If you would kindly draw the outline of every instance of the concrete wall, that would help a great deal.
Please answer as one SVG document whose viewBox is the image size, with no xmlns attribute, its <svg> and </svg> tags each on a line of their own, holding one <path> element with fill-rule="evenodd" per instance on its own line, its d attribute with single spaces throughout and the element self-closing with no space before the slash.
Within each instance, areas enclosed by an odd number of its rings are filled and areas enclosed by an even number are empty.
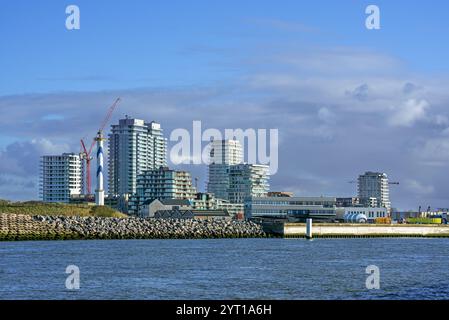
<svg viewBox="0 0 449 320">
<path fill-rule="evenodd" d="M 449 237 L 449 225 L 384 225 L 362 224 L 321 224 L 317 223 L 313 225 L 313 237 L 351 236 L 358 237 L 379 237 L 383 236 L 388 237 L 405 237 L 418 236 L 416 237 L 434 236 Z M 292 236 L 296 236 L 301 237 L 305 236 L 306 230 L 306 225 L 297 223 L 285 223 L 284 226 L 282 235 L 287 237 Z"/>
</svg>

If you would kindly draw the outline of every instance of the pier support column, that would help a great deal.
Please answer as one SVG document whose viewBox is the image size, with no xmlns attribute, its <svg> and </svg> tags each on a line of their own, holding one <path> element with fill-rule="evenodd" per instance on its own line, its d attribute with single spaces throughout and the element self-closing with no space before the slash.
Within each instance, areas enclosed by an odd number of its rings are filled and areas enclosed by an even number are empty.
<svg viewBox="0 0 449 320">
<path fill-rule="evenodd" d="M 312 220 L 313 219 L 310 218 L 306 219 L 306 239 L 311 239 L 313 238 L 312 229 Z"/>
</svg>

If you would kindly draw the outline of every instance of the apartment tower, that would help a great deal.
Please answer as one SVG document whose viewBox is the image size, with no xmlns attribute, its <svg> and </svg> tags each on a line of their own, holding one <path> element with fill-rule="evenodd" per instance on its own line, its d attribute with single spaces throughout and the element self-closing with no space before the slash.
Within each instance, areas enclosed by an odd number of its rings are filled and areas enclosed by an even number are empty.
<svg viewBox="0 0 449 320">
<path fill-rule="evenodd" d="M 127 118 L 119 120 L 119 125 L 111 125 L 111 132 L 109 136 L 108 148 L 109 152 L 108 165 L 109 181 L 108 192 L 110 196 L 118 196 L 128 194 L 132 194 L 136 192 L 137 176 L 145 171 L 157 169 L 162 166 L 166 166 L 167 140 L 163 136 L 163 131 L 159 123 L 153 122 L 148 123 L 143 120 L 137 119 L 133 119 Z"/>
<path fill-rule="evenodd" d="M 360 202 L 367 206 L 371 206 L 384 207 L 390 210 L 391 204 L 389 194 L 389 185 L 388 178 L 387 174 L 378 172 L 366 172 L 358 177 L 358 195 Z"/>
<path fill-rule="evenodd" d="M 69 203 L 71 195 L 80 195 L 84 192 L 83 171 L 83 163 L 78 154 L 72 153 L 64 153 L 61 155 L 46 155 L 41 157 L 40 166 L 40 197 L 43 202 L 54 202 Z"/>
</svg>

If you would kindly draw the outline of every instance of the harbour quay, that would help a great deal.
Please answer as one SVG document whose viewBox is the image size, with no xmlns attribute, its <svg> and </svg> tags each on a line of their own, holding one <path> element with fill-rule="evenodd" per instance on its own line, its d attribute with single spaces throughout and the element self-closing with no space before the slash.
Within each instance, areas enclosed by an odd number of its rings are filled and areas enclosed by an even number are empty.
<svg viewBox="0 0 449 320">
<path fill-rule="evenodd" d="M 391 224 L 387 225 L 381 224 L 359 224 L 337 223 L 314 223 L 308 236 L 306 223 L 294 223 L 278 221 L 263 221 L 262 225 L 265 232 L 274 236 L 289 238 L 350 238 L 401 237 L 440 237 L 449 238 L 449 225 L 419 224 Z"/>
</svg>

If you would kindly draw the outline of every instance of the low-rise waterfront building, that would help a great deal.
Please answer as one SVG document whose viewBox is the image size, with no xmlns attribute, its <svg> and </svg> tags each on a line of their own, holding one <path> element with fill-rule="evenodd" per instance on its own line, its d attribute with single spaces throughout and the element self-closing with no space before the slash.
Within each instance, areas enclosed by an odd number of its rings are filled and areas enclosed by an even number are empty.
<svg viewBox="0 0 449 320">
<path fill-rule="evenodd" d="M 340 208 L 336 208 L 336 219 L 344 221 L 346 216 L 351 215 L 362 215 L 366 216 L 367 222 L 372 223 L 376 222 L 376 219 L 381 218 L 388 218 L 388 209 L 383 207 L 342 207 Z"/>
<path fill-rule="evenodd" d="M 417 211 L 399 211 L 393 210 L 391 214 L 391 219 L 395 221 L 401 222 L 405 222 L 409 219 L 432 218 L 439 217 L 447 219 L 448 214 L 449 210 L 439 210 Z"/>
<path fill-rule="evenodd" d="M 175 209 L 171 210 L 159 210 L 155 212 L 154 218 L 159 219 L 186 219 L 207 220 L 231 220 L 232 218 L 230 214 L 225 210 L 184 210 Z"/>
<path fill-rule="evenodd" d="M 184 210 L 188 210 L 192 209 L 191 201 L 184 199 L 154 199 L 150 200 L 145 200 L 139 209 L 138 216 L 145 218 L 149 217 L 152 219 L 157 211 Z"/>
<path fill-rule="evenodd" d="M 192 202 L 192 208 L 196 210 L 224 210 L 228 211 L 231 216 L 237 219 L 242 219 L 244 212 L 244 204 L 240 203 L 232 203 L 226 200 L 222 199 L 216 198 L 213 193 L 197 193 L 194 198 Z"/>
<path fill-rule="evenodd" d="M 357 197 L 337 197 L 336 200 L 336 207 L 356 207 L 361 205 L 360 203 L 360 199 Z"/>
<path fill-rule="evenodd" d="M 336 197 L 250 197 L 245 202 L 245 218 L 248 219 L 260 218 L 281 219 L 287 219 L 293 221 L 301 221 L 310 218 L 318 220 L 327 220 L 335 218 L 335 209 Z"/>
</svg>

